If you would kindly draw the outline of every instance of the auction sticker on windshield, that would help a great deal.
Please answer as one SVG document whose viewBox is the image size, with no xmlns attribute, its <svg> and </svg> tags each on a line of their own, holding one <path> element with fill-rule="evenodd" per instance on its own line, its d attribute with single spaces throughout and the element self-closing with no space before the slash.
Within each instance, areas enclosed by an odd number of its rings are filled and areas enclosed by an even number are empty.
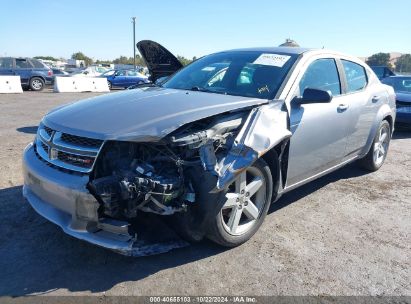
<svg viewBox="0 0 411 304">
<path fill-rule="evenodd" d="M 262 53 L 253 63 L 254 64 L 266 65 L 270 66 L 283 67 L 284 64 L 288 61 L 291 56 L 275 54 L 266 53 Z"/>
</svg>

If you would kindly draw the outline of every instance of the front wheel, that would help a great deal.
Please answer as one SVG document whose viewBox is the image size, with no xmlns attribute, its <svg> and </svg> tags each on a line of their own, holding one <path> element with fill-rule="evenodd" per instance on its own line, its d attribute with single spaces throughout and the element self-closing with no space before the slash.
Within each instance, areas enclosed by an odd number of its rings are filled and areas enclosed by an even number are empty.
<svg viewBox="0 0 411 304">
<path fill-rule="evenodd" d="M 386 158 L 388 151 L 389 145 L 391 138 L 391 129 L 389 123 L 385 120 L 383 120 L 380 125 L 374 138 L 373 142 L 369 151 L 365 157 L 360 160 L 360 165 L 364 168 L 370 171 L 377 171 L 383 164 Z"/>
<path fill-rule="evenodd" d="M 254 164 L 238 175 L 238 177 L 228 189 L 225 195 L 224 201 L 220 211 L 211 221 L 207 235 L 210 239 L 221 245 L 228 247 L 232 247 L 242 244 L 252 237 L 262 224 L 269 208 L 271 202 L 272 190 L 272 176 L 268 165 L 262 159 L 258 159 Z"/>
<path fill-rule="evenodd" d="M 109 90 L 113 89 L 112 88 L 112 83 L 111 82 L 107 80 L 107 82 Z"/>
</svg>

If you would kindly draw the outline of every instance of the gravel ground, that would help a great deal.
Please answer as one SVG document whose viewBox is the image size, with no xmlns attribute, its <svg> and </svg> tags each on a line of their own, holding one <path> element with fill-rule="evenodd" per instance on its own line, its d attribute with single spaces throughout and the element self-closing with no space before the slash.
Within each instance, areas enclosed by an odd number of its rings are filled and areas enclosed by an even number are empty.
<svg viewBox="0 0 411 304">
<path fill-rule="evenodd" d="M 258 233 L 246 244 L 230 250 L 223 249 L 208 241 L 160 255 L 141 258 L 129 258 L 66 236 L 58 227 L 39 216 L 22 198 L 21 154 L 24 146 L 32 140 L 41 117 L 54 106 L 96 95 L 90 93 L 56 94 L 46 91 L 39 93 L 33 92 L 11 95 L 0 95 L 0 273 L 0 295 L 26 295 L 39 294 L 64 295 L 319 295 L 411 295 L 411 132 L 397 132 L 394 137 L 386 163 L 378 172 L 369 174 L 351 165 L 289 193 L 271 207 L 270 212 Z"/>
</svg>

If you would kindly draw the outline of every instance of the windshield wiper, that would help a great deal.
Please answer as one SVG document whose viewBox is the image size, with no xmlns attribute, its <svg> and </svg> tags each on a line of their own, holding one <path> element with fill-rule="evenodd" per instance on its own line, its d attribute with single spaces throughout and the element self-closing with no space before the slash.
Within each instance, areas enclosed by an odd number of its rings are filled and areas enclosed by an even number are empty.
<svg viewBox="0 0 411 304">
<path fill-rule="evenodd" d="M 192 91 L 208 92 L 209 93 L 222 94 L 226 95 L 228 93 L 226 92 L 220 92 L 207 89 L 203 87 L 195 86 L 190 89 Z"/>
</svg>

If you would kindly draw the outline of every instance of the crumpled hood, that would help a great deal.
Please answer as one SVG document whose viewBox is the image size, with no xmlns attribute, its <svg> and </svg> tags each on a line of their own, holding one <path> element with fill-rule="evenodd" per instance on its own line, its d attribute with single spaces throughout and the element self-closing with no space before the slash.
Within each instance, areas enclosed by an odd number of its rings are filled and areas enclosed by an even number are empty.
<svg viewBox="0 0 411 304">
<path fill-rule="evenodd" d="M 232 110 L 267 103 L 268 100 L 209 93 L 161 88 L 155 87 L 150 87 L 108 94 L 84 100 L 55 109 L 45 116 L 43 122 L 50 128 L 63 132 L 75 135 L 106 140 L 152 141 L 157 141 L 183 125 L 197 120 Z"/>
<path fill-rule="evenodd" d="M 411 93 L 405 93 L 397 92 L 396 95 L 396 99 L 397 101 L 410 103 L 411 106 Z"/>
</svg>

